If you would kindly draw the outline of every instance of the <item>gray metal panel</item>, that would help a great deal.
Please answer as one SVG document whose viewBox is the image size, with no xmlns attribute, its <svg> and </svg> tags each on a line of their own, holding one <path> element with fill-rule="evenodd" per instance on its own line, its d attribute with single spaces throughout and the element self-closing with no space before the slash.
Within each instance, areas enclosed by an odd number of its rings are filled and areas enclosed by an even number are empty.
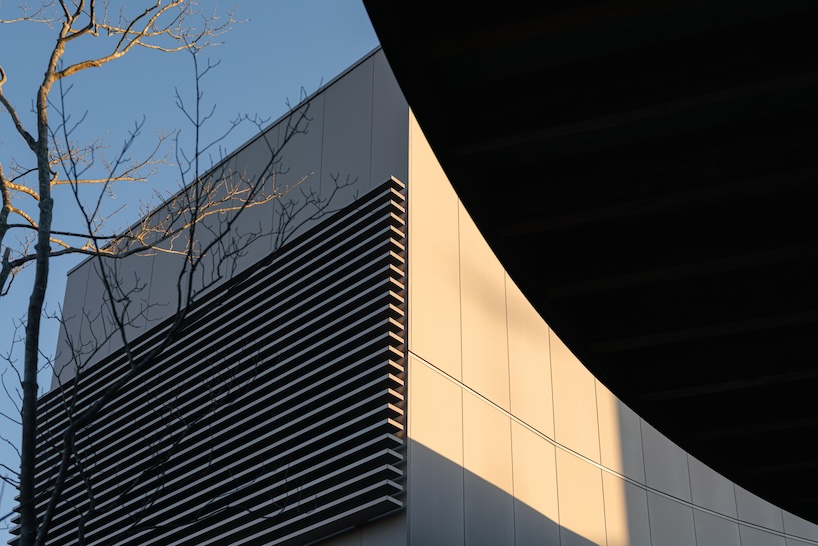
<svg viewBox="0 0 818 546">
<path fill-rule="evenodd" d="M 645 481 L 641 434 L 641 425 L 640 418 L 617 398 L 602 384 L 596 379 L 595 384 L 599 425 L 601 464 L 610 469 L 643 484 Z"/>
<path fill-rule="evenodd" d="M 203 285 L 224 282 L 270 253 L 272 246 L 272 198 L 273 194 L 272 169 L 274 165 L 277 143 L 278 127 L 273 127 L 260 135 L 235 154 L 228 158 L 211 171 L 202 185 L 212 191 L 212 196 L 205 199 L 205 205 L 211 207 L 209 214 L 196 228 L 196 237 L 200 249 L 206 253 L 202 263 L 207 273 L 207 280 L 199 277 L 194 285 L 196 290 L 201 290 Z"/>
<path fill-rule="evenodd" d="M 776 506 L 739 486 L 735 486 L 735 490 L 738 520 L 778 531 L 784 531 L 782 510 Z"/>
<path fill-rule="evenodd" d="M 402 511 L 397 513 L 367 524 L 361 530 L 361 546 L 401 546 L 407 544 L 407 529 L 406 512 Z"/>
<path fill-rule="evenodd" d="M 230 232 L 241 240 L 243 250 L 237 264 L 235 272 L 236 274 L 264 257 L 272 251 L 273 210 L 275 206 L 272 202 L 275 190 L 275 174 L 280 165 L 278 160 L 279 148 L 279 135 L 280 125 L 275 125 L 262 133 L 239 152 L 231 163 L 236 175 L 246 180 L 249 188 L 259 188 L 260 190 L 249 202 L 252 206 L 240 211 Z"/>
<path fill-rule="evenodd" d="M 818 526 L 814 523 L 810 522 L 792 514 L 786 510 L 782 510 L 783 523 L 785 532 L 789 535 L 793 535 L 798 537 L 802 537 L 814 541 L 818 541 Z"/>
<path fill-rule="evenodd" d="M 739 526 L 741 542 L 741 546 L 785 546 L 786 542 L 783 536 L 775 534 L 759 529 L 742 525 Z"/>
<path fill-rule="evenodd" d="M 125 325 L 124 332 L 128 339 L 133 339 L 144 331 L 147 325 L 147 316 L 150 297 L 151 281 L 154 256 L 150 255 L 138 255 L 126 260 L 111 262 L 117 267 L 110 269 L 116 273 L 117 285 L 117 290 L 123 298 L 128 300 L 126 308 L 122 303 L 117 305 Z M 111 352 L 120 348 L 123 344 L 121 336 L 117 335 L 112 336 L 108 351 Z"/>
<path fill-rule="evenodd" d="M 643 422 L 642 431 L 646 481 L 647 486 L 686 501 L 691 501 L 690 480 L 687 459 L 689 455 L 647 423 Z"/>
<path fill-rule="evenodd" d="M 157 252 L 154 258 L 153 267 L 151 274 L 150 305 L 148 312 L 148 327 L 152 327 L 173 314 L 178 310 L 178 293 L 181 288 L 183 295 L 187 287 L 187 277 L 180 278 L 180 273 L 184 264 L 183 256 L 161 252 Z"/>
<path fill-rule="evenodd" d="M 609 545 L 646 546 L 651 546 L 650 526 L 646 491 L 641 487 L 609 473 L 603 472 L 603 488 L 605 500 L 606 524 L 607 536 Z"/>
<path fill-rule="evenodd" d="M 55 354 L 54 373 L 51 386 L 52 389 L 58 387 L 60 383 L 70 380 L 75 374 L 75 365 L 72 360 L 72 346 L 79 342 L 79 333 L 83 331 L 82 325 L 84 321 L 82 311 L 85 301 L 88 283 L 88 278 L 91 270 L 89 262 L 84 262 L 69 273 L 66 284 L 66 288 L 62 311 L 63 324 L 61 325 Z"/>
<path fill-rule="evenodd" d="M 462 466 L 447 459 L 419 443 L 410 441 L 408 461 L 410 482 L 409 487 L 410 502 L 409 525 L 409 539 L 412 546 L 424 546 L 432 544 L 464 544 L 464 497 L 464 475 Z"/>
<path fill-rule="evenodd" d="M 815 543 L 812 541 L 807 541 L 787 536 L 786 539 L 786 546 L 813 546 Z"/>
<path fill-rule="evenodd" d="M 289 203 L 293 206 L 304 206 L 312 192 L 319 192 L 321 188 L 322 168 L 322 160 L 325 93 L 321 93 L 311 99 L 309 103 L 298 108 L 280 122 L 279 127 L 280 161 L 279 172 L 276 176 L 276 187 L 287 194 L 274 204 L 274 229 L 278 231 L 273 243 L 275 248 L 296 234 L 305 231 L 297 228 L 294 234 L 278 232 L 281 217 L 281 206 L 285 203 Z M 309 206 L 308 215 L 314 213 L 314 208 Z"/>
<path fill-rule="evenodd" d="M 379 180 L 384 180 L 391 176 L 403 181 L 408 181 L 409 117 L 409 108 L 382 51 L 380 51 L 373 56 L 374 72 L 372 115 L 372 144 L 370 180 L 372 184 L 377 184 Z"/>
<path fill-rule="evenodd" d="M 91 259 L 85 301 L 81 311 L 85 318 L 81 331 L 82 347 L 82 356 L 75 362 L 82 369 L 91 366 L 110 353 L 110 339 L 115 334 L 116 328 L 112 313 L 110 296 L 106 293 L 105 284 L 115 285 L 116 272 L 107 261 L 101 261 Z"/>
<path fill-rule="evenodd" d="M 325 540 L 321 540 L 315 543 L 314 546 L 362 546 L 361 540 L 362 540 L 361 535 L 362 531 L 360 528 L 356 528 Z"/>
<path fill-rule="evenodd" d="M 704 508 L 735 518 L 737 514 L 734 484 L 699 461 L 691 456 L 688 460 L 690 475 L 692 498 L 693 503 Z"/>
<path fill-rule="evenodd" d="M 741 546 L 741 540 L 738 523 L 704 512 L 698 510 L 694 510 L 694 515 L 696 534 L 696 546 Z"/>
<path fill-rule="evenodd" d="M 696 544 L 694 521 L 692 508 L 667 497 L 648 491 L 648 503 L 652 544 L 664 546 L 690 546 Z"/>
<path fill-rule="evenodd" d="M 296 108 L 279 122 L 279 146 L 280 168 L 276 183 L 277 187 L 284 189 L 293 187 L 305 178 L 312 184 L 314 179 L 321 180 L 321 165 L 320 160 L 323 143 L 323 133 L 325 93 L 319 93 L 307 103 Z"/>
<path fill-rule="evenodd" d="M 323 137 L 321 155 L 322 172 L 320 177 L 322 196 L 332 191 L 337 182 L 345 183 L 357 180 L 356 187 L 365 193 L 372 184 L 379 184 L 383 179 L 370 181 L 372 154 L 372 139 L 373 95 L 374 61 L 370 58 L 360 64 L 343 78 L 338 80 L 328 87 L 324 93 Z M 352 192 L 345 192 L 345 198 L 338 202 L 342 205 L 351 202 Z"/>
<path fill-rule="evenodd" d="M 116 544 L 185 544 L 236 543 L 294 544 L 316 539 L 402 508 L 403 397 L 404 273 L 403 185 L 392 180 L 371 193 L 355 207 L 348 207 L 198 302 L 190 311 L 186 328 L 178 332 L 149 371 L 132 380 L 99 418 L 90 432 L 77 440 L 77 451 L 94 474 L 86 484 L 77 475 L 70 478 L 49 538 L 53 545 L 75 544 L 78 512 L 84 504 L 87 484 L 102 508 L 89 522 L 89 541 L 117 535 Z M 77 393 L 71 384 L 49 394 L 41 401 L 37 471 L 46 483 L 59 455 L 51 442 L 66 426 L 63 399 Z M 83 392 L 101 392 L 129 368 L 125 356 L 118 351 L 83 375 Z M 137 358 L 163 338 L 167 323 L 146 331 L 132 348 Z M 81 398 L 75 410 L 81 412 L 95 397 Z M 46 484 L 37 510 L 45 509 L 49 490 Z M 130 534 L 134 513 L 143 518 Z"/>
</svg>

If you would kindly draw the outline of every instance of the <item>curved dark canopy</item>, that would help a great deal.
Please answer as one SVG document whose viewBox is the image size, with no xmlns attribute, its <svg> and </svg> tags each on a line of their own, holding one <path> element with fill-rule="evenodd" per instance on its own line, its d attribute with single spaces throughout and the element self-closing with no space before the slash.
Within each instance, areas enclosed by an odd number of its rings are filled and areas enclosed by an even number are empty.
<svg viewBox="0 0 818 546">
<path fill-rule="evenodd" d="M 735 482 L 787 510 L 818 523 L 818 323 L 818 103 L 818 2 L 789 0 L 545 2 L 508 1 L 459 9 L 429 1 L 363 0 L 382 46 L 410 105 L 459 196 L 503 264 L 539 312 L 599 379 L 639 414 L 687 451 Z"/>
</svg>

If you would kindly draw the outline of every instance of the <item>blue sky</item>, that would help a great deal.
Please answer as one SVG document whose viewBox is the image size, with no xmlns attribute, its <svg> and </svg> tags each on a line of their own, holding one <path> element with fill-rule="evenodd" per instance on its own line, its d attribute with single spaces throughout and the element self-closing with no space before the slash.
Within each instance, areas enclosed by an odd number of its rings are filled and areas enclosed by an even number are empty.
<svg viewBox="0 0 818 546">
<path fill-rule="evenodd" d="M 205 130 L 214 136 L 221 133 L 238 114 L 254 114 L 274 120 L 286 112 L 288 102 L 296 105 L 303 91 L 312 92 L 379 45 L 361 0 L 247 0 L 237 6 L 235 18 L 243 21 L 222 38 L 223 44 L 206 51 L 201 58 L 220 63 L 203 81 L 204 103 L 216 107 L 215 114 Z M 120 147 L 135 122 L 145 119 L 145 125 L 133 149 L 134 156 L 154 145 L 157 133 L 182 128 L 182 139 L 190 133 L 182 114 L 175 105 L 175 88 L 190 99 L 194 72 L 189 55 L 138 51 L 103 67 L 86 71 L 69 81 L 74 85 L 67 97 L 75 120 L 85 114 L 81 127 L 82 139 L 105 137 L 112 150 Z M 26 117 L 44 69 L 55 31 L 42 24 L 0 24 L 0 64 L 8 75 L 4 93 Z M 153 188 L 174 189 L 180 178 L 176 169 L 166 166 L 147 183 L 117 188 L 115 206 L 123 209 L 116 221 L 124 226 L 138 219 L 138 200 L 149 196 Z M 0 352 L 7 353 L 12 344 L 15 320 L 24 315 L 30 284 L 25 275 L 14 283 L 10 295 L 0 299 Z M 0 111 L 0 162 L 7 170 L 13 159 L 30 157 L 5 113 Z M 52 261 L 47 300 L 49 309 L 56 310 L 63 300 L 66 272 L 79 262 L 77 258 L 68 257 Z M 249 124 L 232 133 L 222 144 L 229 151 L 239 146 L 257 131 Z M 53 320 L 45 325 L 41 351 L 53 355 L 57 328 Z M 7 485 L 0 496 L 0 517 L 13 509 L 15 491 Z M 16 452 L 4 442 L 0 444 L 0 463 L 17 469 Z M 16 443 L 19 435 L 16 425 L 0 416 L 0 435 Z M 16 17 L 18 1 L 0 0 L 0 19 Z M 200 4 L 205 11 L 224 12 L 237 4 L 202 0 Z M 0 412 L 13 415 L 16 409 L 0 390 Z M 85 44 L 78 44 L 74 59 L 92 54 Z M 7 541 L 6 521 L 0 523 L 0 541 Z M 49 387 L 51 378 L 47 374 L 40 379 L 41 389 Z M 6 384 L 14 389 L 14 380 L 7 371 L 4 377 Z"/>
</svg>

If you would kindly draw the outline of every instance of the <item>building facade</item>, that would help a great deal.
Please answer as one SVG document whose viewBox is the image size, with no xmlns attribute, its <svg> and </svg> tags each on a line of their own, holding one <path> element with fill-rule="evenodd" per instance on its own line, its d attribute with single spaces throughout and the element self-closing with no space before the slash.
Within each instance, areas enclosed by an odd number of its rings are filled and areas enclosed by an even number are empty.
<svg viewBox="0 0 818 546">
<path fill-rule="evenodd" d="M 277 184 L 295 184 L 304 174 L 313 173 L 285 198 L 306 201 L 310 194 L 333 198 L 322 214 L 291 224 L 285 238 L 275 229 L 282 213 L 274 203 L 249 209 L 232 228 L 238 237 L 258 231 L 213 284 L 205 280 L 184 326 L 157 358 L 150 371 L 131 382 L 77 443 L 76 467 L 55 517 L 49 544 L 74 545 L 80 528 L 92 544 L 161 544 L 494 545 L 515 544 L 636 546 L 711 545 L 756 546 L 818 544 L 818 528 L 741 489 L 684 452 L 618 400 L 572 354 L 534 310 L 493 255 L 448 182 L 403 97 L 380 50 L 375 50 L 226 160 L 234 172 L 255 172 L 287 133 L 299 111 L 309 110 L 310 125 L 281 148 Z M 53 446 L 66 424 L 66 400 L 84 404 L 123 373 L 126 360 L 102 309 L 97 265 L 89 260 L 69 273 L 53 388 L 41 401 L 40 510 L 44 510 L 59 453 Z M 126 328 L 135 351 L 150 351 L 173 321 L 176 283 L 167 281 L 182 262 L 170 253 L 124 259 L 116 273 L 123 283 L 132 282 L 133 310 Z M 497 192 L 513 191 L 513 181 L 498 181 Z M 532 256 L 532 260 L 548 268 L 548 256 Z"/>
</svg>

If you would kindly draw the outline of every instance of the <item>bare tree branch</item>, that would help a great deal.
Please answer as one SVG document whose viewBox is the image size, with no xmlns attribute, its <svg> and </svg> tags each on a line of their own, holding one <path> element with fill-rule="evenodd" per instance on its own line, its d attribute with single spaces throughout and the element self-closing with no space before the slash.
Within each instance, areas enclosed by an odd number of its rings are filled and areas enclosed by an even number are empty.
<svg viewBox="0 0 818 546">
<path fill-rule="evenodd" d="M 3 87 L 7 80 L 7 76 L 1 65 L 0 67 L 0 102 L 11 118 L 16 130 L 31 149 L 34 150 L 36 146 L 36 141 L 32 135 L 27 131 L 26 131 L 18 114 L 16 109 L 11 104 L 6 97 L 3 91 Z"/>
<path fill-rule="evenodd" d="M 187 0 L 173 0 L 164 5 L 160 2 L 148 7 L 129 21 L 121 14 L 116 22 L 108 21 L 107 14 L 98 21 L 94 2 L 90 2 L 87 25 L 75 30 L 71 28 L 62 39 L 69 41 L 88 33 L 95 34 L 101 29 L 111 36 L 119 36 L 119 39 L 111 52 L 106 55 L 72 64 L 56 73 L 56 78 L 64 78 L 83 70 L 94 67 L 99 67 L 124 55 L 137 46 L 164 52 L 177 52 L 193 49 L 198 50 L 213 44 L 212 39 L 226 32 L 236 23 L 231 12 L 226 22 L 218 22 L 217 17 L 201 18 L 203 26 L 200 30 L 186 24 L 188 19 L 202 14 L 193 8 L 194 4 Z M 78 11 L 73 14 L 69 14 L 66 9 L 65 18 L 72 26 L 82 14 Z M 173 45 L 162 45 L 163 38 Z"/>
<path fill-rule="evenodd" d="M 7 76 L 0 68 L 0 102 L 34 157 L 9 163 L 9 178 L 0 167 L 0 247 L 2 251 L 0 295 L 7 293 L 17 272 L 33 265 L 35 278 L 21 340 L 25 344 L 21 370 L 16 369 L 22 389 L 19 395 L 2 383 L 9 395 L 20 397 L 22 433 L 19 480 L 7 479 L 19 489 L 20 546 L 44 545 L 66 511 L 77 518 L 78 543 L 93 542 L 94 519 L 115 510 L 128 510 L 129 532 L 165 525 L 151 512 L 162 501 L 168 470 L 192 434 L 207 430 L 213 417 L 237 402 L 256 380 L 254 355 L 241 356 L 246 366 L 240 373 L 227 362 L 210 362 L 210 377 L 200 387 L 207 404 L 192 410 L 156 391 L 153 411 L 162 427 L 144 431 L 145 450 L 150 454 L 150 465 L 135 475 L 123 476 L 118 501 L 114 502 L 100 494 L 93 424 L 122 397 L 126 388 L 135 381 L 144 381 L 164 352 L 180 338 L 190 318 L 189 313 L 202 294 L 235 272 L 240 260 L 260 237 L 268 237 L 274 249 L 283 246 L 309 222 L 332 211 L 336 196 L 355 182 L 333 175 L 333 187 L 323 193 L 306 187 L 309 175 L 283 187 L 276 178 L 281 174 L 280 149 L 308 128 L 309 106 L 293 111 L 280 139 L 273 144 L 265 134 L 258 144 L 268 155 L 252 173 L 222 157 L 221 141 L 243 124 L 253 124 L 259 131 L 266 120 L 239 114 L 220 135 L 205 134 L 203 126 L 213 118 L 215 106 L 207 109 L 202 102 L 202 81 L 219 63 L 201 63 L 197 54 L 236 22 L 231 12 L 224 20 L 201 14 L 190 0 L 155 1 L 134 14 L 115 13 L 108 2 L 58 0 L 54 18 L 43 17 L 45 10 L 29 11 L 15 21 L 53 23 L 57 36 L 34 100 L 37 132 L 30 134 L 1 90 Z M 82 70 L 103 66 L 138 47 L 166 52 L 188 51 L 194 68 L 194 100 L 186 103 L 180 90 L 176 92 L 176 104 L 191 125 L 191 153 L 186 154 L 181 131 L 160 135 L 154 149 L 135 161 L 130 156 L 145 121 L 137 121 L 115 154 L 102 137 L 85 142 L 76 135 L 86 116 L 72 113 L 68 98 L 72 88 L 62 82 Z M 62 329 L 80 331 L 76 338 L 67 335 L 64 359 L 48 359 L 38 348 L 50 260 L 67 255 L 88 256 L 101 303 L 98 309 L 85 308 L 75 317 L 60 317 Z M 142 205 L 139 221 L 125 229 L 111 228 L 110 198 L 115 184 L 150 180 L 160 166 L 169 164 L 165 148 L 172 137 L 181 188 L 156 206 Z M 308 512 L 310 498 L 302 498 L 301 476 L 277 461 L 286 493 L 271 495 L 263 509 L 246 506 L 233 495 L 251 479 L 230 468 L 236 490 L 215 495 L 186 520 L 166 523 L 179 525 L 238 511 L 264 519 L 303 502 Z M 174 286 L 176 300 L 153 304 L 143 296 L 149 281 L 123 272 L 125 257 L 173 255 L 176 269 L 163 272 Z M 63 428 L 38 429 L 37 372 L 44 366 L 72 366 L 75 376 L 66 381 L 55 368 L 54 372 L 65 419 Z M 85 381 L 87 371 L 114 345 L 124 361 L 120 373 L 107 382 L 103 390 L 90 396 Z M 99 55 L 62 67 L 65 51 L 79 41 L 100 37 L 100 32 L 116 40 Z M 269 205 L 277 221 L 266 228 L 239 233 L 241 218 L 250 208 Z M 138 346 L 133 341 L 160 305 L 165 322 L 149 348 Z M 69 205 L 76 212 L 76 224 L 53 225 L 54 211 Z M 50 456 L 47 474 L 35 473 L 37 445 L 45 445 Z M 74 325 L 94 325 L 84 330 Z"/>
</svg>

